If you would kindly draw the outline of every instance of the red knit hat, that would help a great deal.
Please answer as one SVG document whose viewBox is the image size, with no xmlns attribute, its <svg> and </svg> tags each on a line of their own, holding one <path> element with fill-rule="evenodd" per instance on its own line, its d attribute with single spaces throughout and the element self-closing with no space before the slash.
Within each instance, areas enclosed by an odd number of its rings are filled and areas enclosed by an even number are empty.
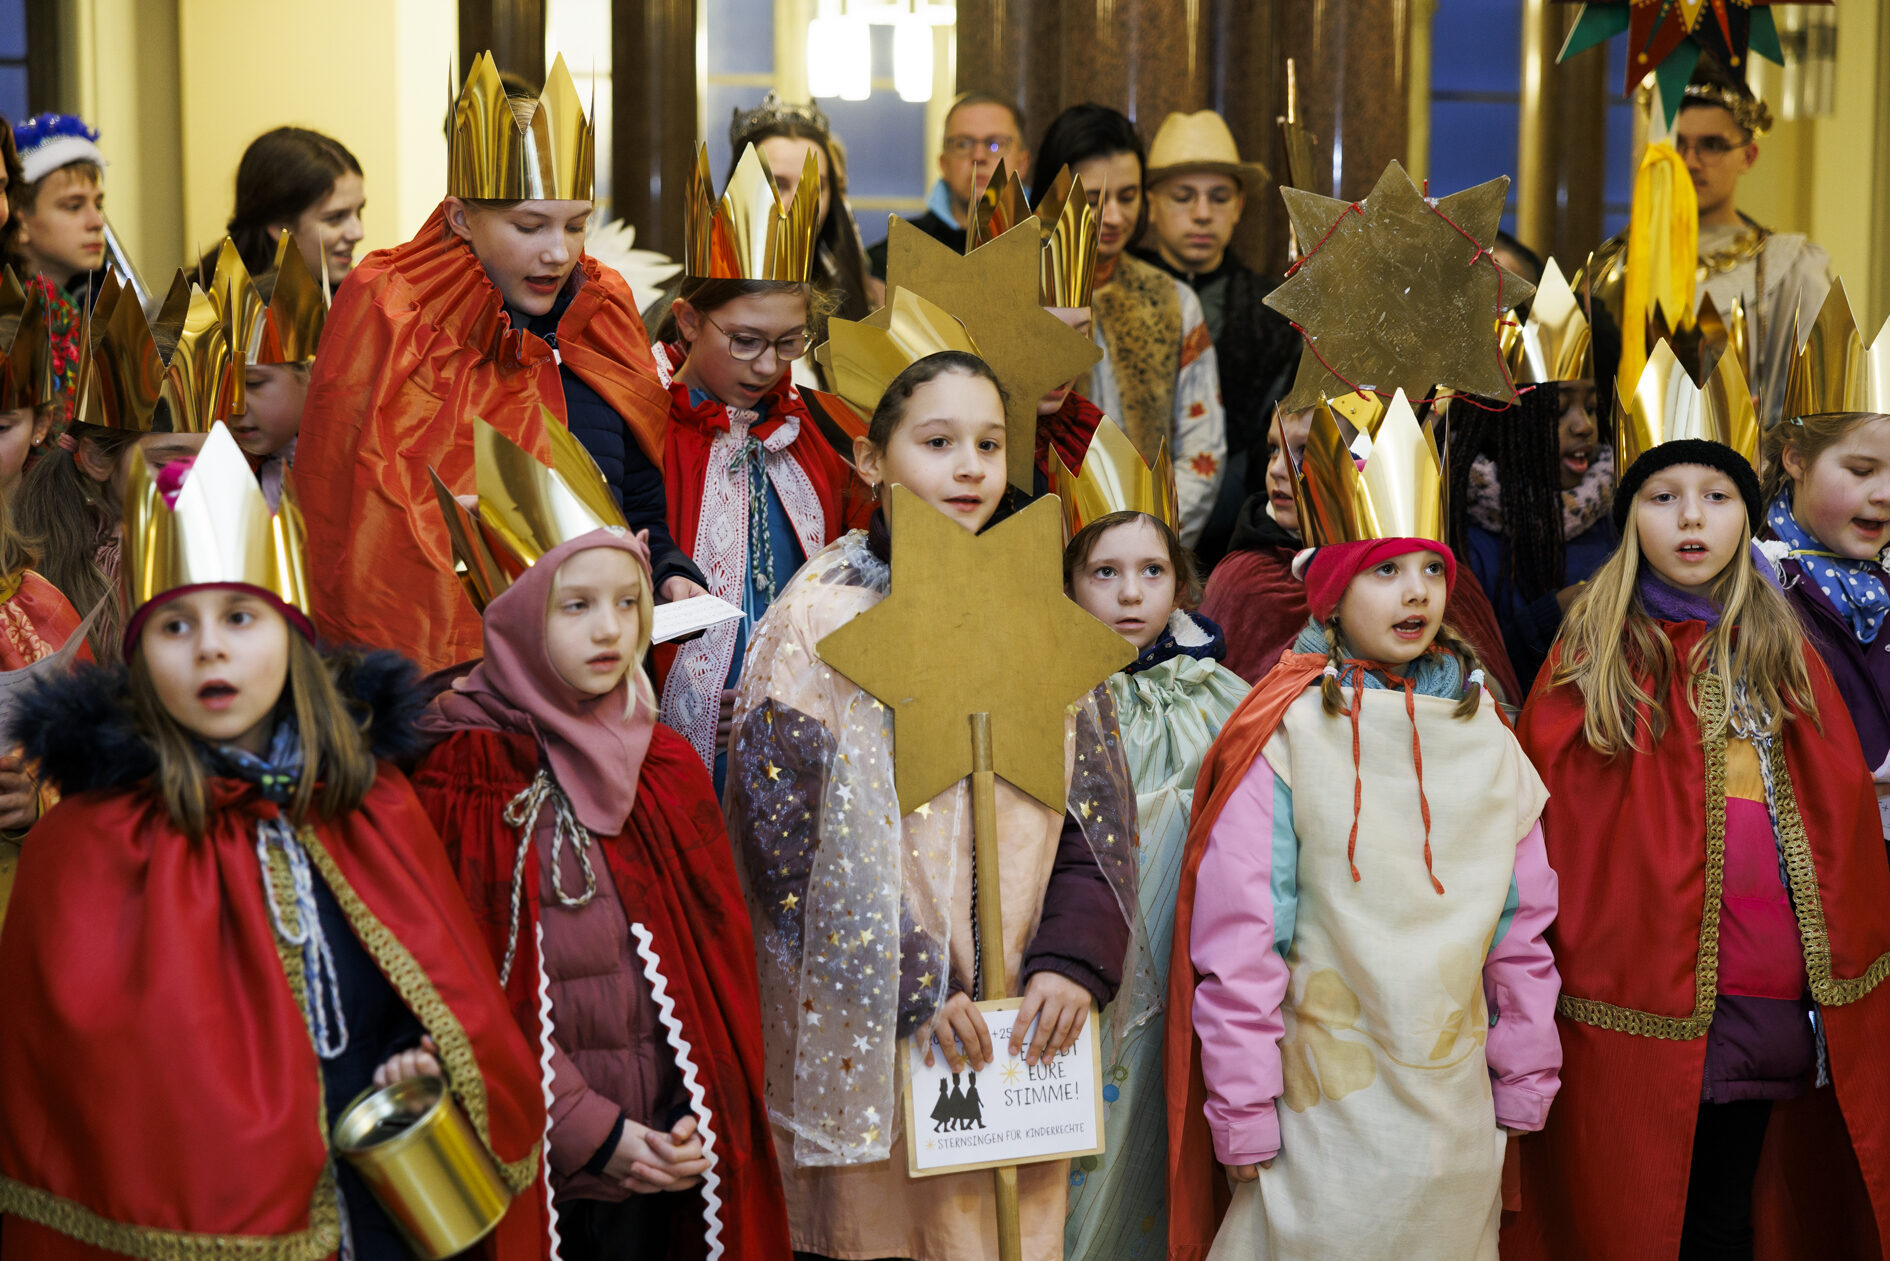
<svg viewBox="0 0 1890 1261">
<path fill-rule="evenodd" d="M 1295 559 L 1294 570 L 1301 575 L 1305 584 L 1309 609 L 1315 621 L 1323 623 L 1331 618 L 1353 578 L 1383 562 L 1416 551 L 1432 551 L 1442 558 L 1445 568 L 1446 600 L 1454 586 L 1457 569 L 1456 557 L 1445 544 L 1430 538 L 1402 538 L 1372 539 L 1326 545 L 1304 551 Z"/>
</svg>

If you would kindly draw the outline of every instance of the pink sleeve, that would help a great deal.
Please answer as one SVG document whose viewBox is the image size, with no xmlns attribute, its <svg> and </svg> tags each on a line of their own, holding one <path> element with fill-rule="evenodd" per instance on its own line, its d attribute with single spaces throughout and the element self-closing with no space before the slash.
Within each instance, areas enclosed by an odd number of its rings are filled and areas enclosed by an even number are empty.
<svg viewBox="0 0 1890 1261">
<path fill-rule="evenodd" d="M 1486 1057 L 1492 1079 L 1496 1121 L 1504 1127 L 1532 1132 L 1541 1129 L 1560 1084 L 1561 1049 L 1554 1015 L 1561 982 L 1544 934 L 1557 911 L 1558 879 L 1548 863 L 1540 820 L 1517 846 L 1515 865 L 1518 908 L 1502 938 L 1491 949 L 1483 969 L 1484 992 L 1495 1021 L 1487 1038 Z"/>
<path fill-rule="evenodd" d="M 557 1173 L 568 1176 L 582 1169 L 609 1138 L 621 1113 L 619 1106 L 589 1087 L 582 1075 L 554 1038 L 551 1042 L 552 1097 L 546 1158 Z"/>
<path fill-rule="evenodd" d="M 1276 923 L 1285 918 L 1289 940 L 1297 847 L 1292 835 L 1291 794 L 1264 757 L 1257 757 L 1213 825 L 1199 872 L 1189 946 L 1194 967 L 1203 974 L 1195 995 L 1194 1025 L 1201 1042 L 1202 1069 L 1208 1096 L 1205 1108 L 1218 1161 L 1228 1166 L 1258 1163 L 1278 1155 L 1280 1135 L 1275 1101 L 1283 1089 L 1279 1043 L 1284 1031 L 1279 1008 L 1288 989 L 1289 969 L 1276 944 Z M 1287 904 L 1276 917 L 1276 890 Z"/>
</svg>

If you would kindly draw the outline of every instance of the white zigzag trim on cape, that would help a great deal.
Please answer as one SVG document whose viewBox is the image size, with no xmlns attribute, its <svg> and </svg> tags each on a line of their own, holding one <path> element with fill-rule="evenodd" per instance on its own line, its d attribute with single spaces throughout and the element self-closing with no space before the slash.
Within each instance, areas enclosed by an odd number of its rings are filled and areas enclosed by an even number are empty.
<svg viewBox="0 0 1890 1261">
<path fill-rule="evenodd" d="M 667 995 L 667 982 L 660 970 L 658 958 L 653 949 L 653 936 L 641 922 L 632 921 L 630 925 L 658 1013 L 691 1102 L 708 1167 L 702 1176 L 703 1218 L 706 1228 L 707 1261 L 718 1261 L 723 1254 L 719 1165 L 711 1113 L 707 1106 L 689 1044 L 674 1010 L 674 1000 Z"/>
<path fill-rule="evenodd" d="M 558 1229 L 558 1214 L 554 1204 L 549 1156 L 550 1150 L 551 1111 L 554 1099 L 553 1089 L 552 1046 L 553 1015 L 549 992 L 549 977 L 544 965 L 543 930 L 541 921 L 535 927 L 535 945 L 537 956 L 539 1034 L 541 1050 L 539 1060 L 542 1093 L 547 1110 L 542 1159 L 540 1163 L 540 1181 L 545 1199 L 550 1261 L 561 1261 L 561 1239 Z"/>
</svg>

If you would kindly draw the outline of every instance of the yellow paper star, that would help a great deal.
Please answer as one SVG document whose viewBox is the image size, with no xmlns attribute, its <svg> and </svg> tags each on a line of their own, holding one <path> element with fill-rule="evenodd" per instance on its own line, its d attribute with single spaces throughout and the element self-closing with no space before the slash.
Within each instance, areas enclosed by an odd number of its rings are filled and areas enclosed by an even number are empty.
<svg viewBox="0 0 1890 1261">
<path fill-rule="evenodd" d="M 1319 396 L 1344 394 L 1356 387 L 1390 395 L 1401 387 L 1410 398 L 1423 398 L 1436 385 L 1511 402 L 1516 395 L 1504 367 L 1496 326 L 1501 315 L 1534 292 L 1532 284 L 1504 269 L 1498 302 L 1498 267 L 1476 251 L 1495 240 L 1508 186 L 1505 176 L 1437 200 L 1434 211 L 1399 163 L 1392 161 L 1356 214 L 1348 202 L 1288 187 L 1281 189 L 1297 238 L 1308 252 L 1297 271 L 1263 300 L 1303 328 L 1310 340 L 1286 408 L 1312 407 Z"/>
<path fill-rule="evenodd" d="M 1061 814 L 1066 803 L 1064 710 L 1135 657 L 1134 647 L 1062 594 L 1062 507 L 1047 496 L 983 535 L 974 535 L 901 486 L 894 486 L 887 505 L 892 543 L 892 588 L 886 599 L 822 640 L 816 648 L 824 660 L 894 710 L 895 781 L 902 813 L 911 813 L 972 772 L 971 713 L 990 714 L 994 769 L 999 776 Z"/>
<path fill-rule="evenodd" d="M 1007 463 L 1009 482 L 1028 494 L 1035 490 L 1036 403 L 1043 395 L 1090 370 L 1103 354 L 1096 344 L 1067 326 L 1040 305 L 1041 232 L 1034 216 L 966 254 L 960 254 L 904 220 L 892 219 L 887 246 L 887 288 L 905 287 L 958 318 L 1011 397 L 1007 415 Z"/>
</svg>

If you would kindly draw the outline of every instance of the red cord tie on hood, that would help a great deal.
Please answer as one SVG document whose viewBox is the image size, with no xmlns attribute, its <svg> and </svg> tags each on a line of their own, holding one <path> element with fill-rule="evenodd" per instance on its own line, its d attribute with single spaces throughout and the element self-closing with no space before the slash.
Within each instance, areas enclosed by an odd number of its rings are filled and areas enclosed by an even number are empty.
<svg viewBox="0 0 1890 1261">
<path fill-rule="evenodd" d="M 1360 721 L 1365 671 L 1371 667 L 1368 663 L 1347 659 L 1343 670 L 1328 666 L 1325 673 L 1338 679 L 1341 686 L 1352 686 L 1352 696 L 1346 710 L 1352 729 L 1352 753 L 1354 761 L 1354 816 L 1348 838 L 1347 855 L 1351 876 L 1355 883 L 1362 881 L 1355 859 L 1355 853 L 1362 807 L 1362 777 Z M 1446 890 L 1435 875 L 1431 840 L 1432 818 L 1422 780 L 1422 758 L 1421 741 L 1416 721 L 1414 679 L 1392 675 L 1400 684 L 1404 693 L 1406 713 L 1411 723 L 1413 756 L 1424 832 L 1423 853 L 1427 875 L 1435 892 L 1441 896 Z"/>
</svg>

